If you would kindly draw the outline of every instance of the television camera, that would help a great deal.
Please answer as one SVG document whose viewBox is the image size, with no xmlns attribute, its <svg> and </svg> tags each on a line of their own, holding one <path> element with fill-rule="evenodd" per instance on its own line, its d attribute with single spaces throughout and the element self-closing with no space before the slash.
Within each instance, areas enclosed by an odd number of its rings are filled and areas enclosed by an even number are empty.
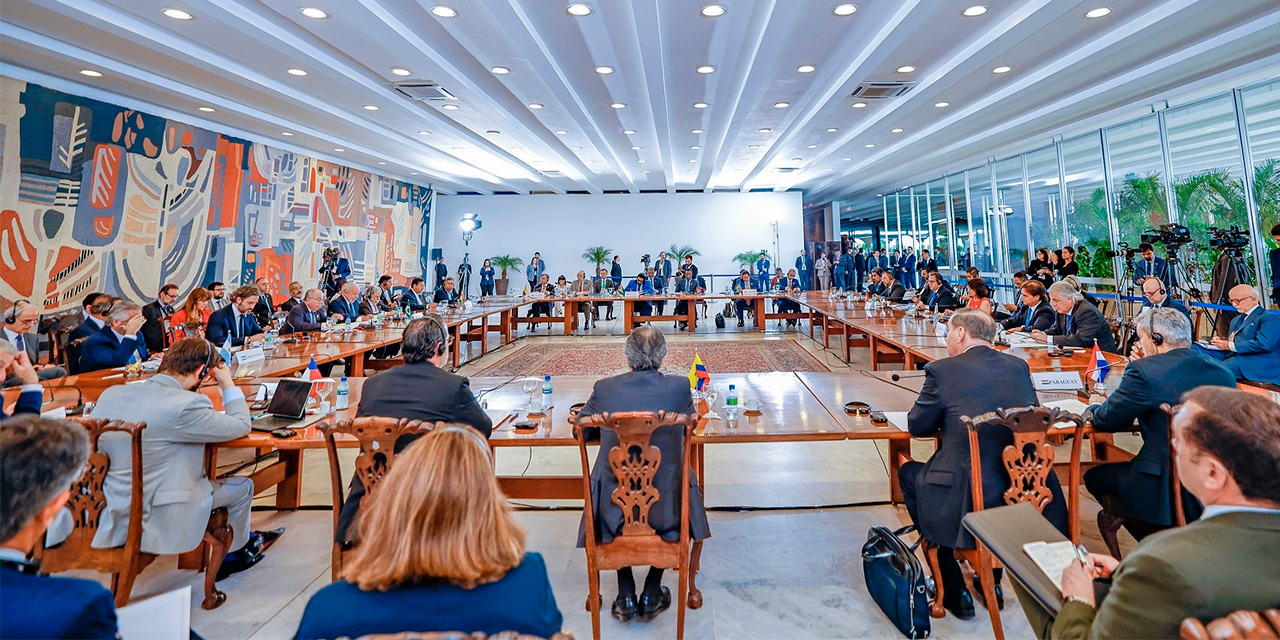
<svg viewBox="0 0 1280 640">
<path fill-rule="evenodd" d="M 1152 244 L 1163 244 L 1167 253 L 1173 254 L 1179 248 L 1192 242 L 1190 229 L 1183 225 L 1175 223 L 1165 223 L 1156 228 L 1148 229 L 1141 234 L 1141 242 Z"/>
<path fill-rule="evenodd" d="M 1240 229 L 1236 224 L 1225 229 L 1214 227 L 1208 227 L 1209 238 L 1208 243 L 1211 248 L 1221 250 L 1238 256 L 1243 254 L 1243 250 L 1249 245 L 1249 239 L 1248 232 Z"/>
</svg>

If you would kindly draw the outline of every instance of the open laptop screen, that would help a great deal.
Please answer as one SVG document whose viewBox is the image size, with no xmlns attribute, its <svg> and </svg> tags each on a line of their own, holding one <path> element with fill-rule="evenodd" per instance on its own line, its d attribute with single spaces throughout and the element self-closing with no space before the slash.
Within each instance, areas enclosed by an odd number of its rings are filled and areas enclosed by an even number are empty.
<svg viewBox="0 0 1280 640">
<path fill-rule="evenodd" d="M 312 382 L 294 379 L 283 379 L 279 383 L 267 409 L 267 413 L 284 418 L 301 419 L 305 411 L 306 402 L 312 386 Z"/>
</svg>

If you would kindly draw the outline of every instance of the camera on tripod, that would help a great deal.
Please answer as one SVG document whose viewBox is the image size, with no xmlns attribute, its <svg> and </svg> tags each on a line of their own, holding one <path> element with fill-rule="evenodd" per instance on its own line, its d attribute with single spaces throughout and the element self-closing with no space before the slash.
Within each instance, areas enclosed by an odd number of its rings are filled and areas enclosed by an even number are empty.
<svg viewBox="0 0 1280 640">
<path fill-rule="evenodd" d="M 336 247 L 329 247 L 324 250 L 323 255 L 324 262 L 328 262 L 336 260 L 340 257 L 340 249 Z"/>
<path fill-rule="evenodd" d="M 1165 223 L 1156 228 L 1146 230 L 1141 235 L 1141 242 L 1152 244 L 1159 243 L 1165 245 L 1166 251 L 1171 252 L 1184 245 L 1191 243 L 1191 233 L 1188 227 L 1175 223 Z"/>
<path fill-rule="evenodd" d="M 650 254 L 643 254 L 640 260 L 645 266 L 647 270 L 651 260 Z"/>
<path fill-rule="evenodd" d="M 1215 227 L 1207 228 L 1210 235 L 1208 243 L 1211 248 L 1239 254 L 1249 243 L 1249 237 L 1247 231 L 1242 230 L 1235 224 L 1226 229 Z"/>
<path fill-rule="evenodd" d="M 1118 245 L 1119 249 L 1105 251 L 1105 256 L 1109 258 L 1114 258 L 1118 257 L 1131 258 L 1138 253 L 1138 249 L 1131 247 L 1127 242 L 1120 242 Z"/>
</svg>

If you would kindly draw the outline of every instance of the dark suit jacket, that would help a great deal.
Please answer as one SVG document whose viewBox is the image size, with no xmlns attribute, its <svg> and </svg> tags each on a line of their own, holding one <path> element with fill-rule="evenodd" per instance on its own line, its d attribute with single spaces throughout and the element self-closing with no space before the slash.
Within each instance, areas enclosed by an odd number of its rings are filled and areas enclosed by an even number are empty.
<svg viewBox="0 0 1280 640">
<path fill-rule="evenodd" d="M 654 369 L 630 372 L 596 381 L 588 401 L 580 411 L 579 416 L 632 411 L 664 411 L 680 413 L 695 413 L 687 377 L 667 376 Z M 650 442 L 661 451 L 661 462 L 653 483 L 660 496 L 649 512 L 649 523 L 658 535 L 669 542 L 679 540 L 680 508 L 680 480 L 683 455 L 680 427 L 664 426 L 655 430 Z M 608 452 L 619 443 L 616 434 L 609 430 L 589 429 L 586 434 L 588 440 L 600 440 L 599 453 L 591 474 L 592 496 L 597 528 L 597 542 L 608 543 L 621 533 L 623 514 L 610 497 L 619 484 L 609 465 Z M 695 476 L 690 473 L 689 502 L 691 539 L 701 540 L 710 536 L 708 520 Z M 578 547 L 585 546 L 585 516 L 578 537 Z"/>
<path fill-rule="evenodd" d="M 1191 321 L 1191 315 L 1186 305 L 1180 301 L 1170 296 L 1166 296 L 1165 300 L 1159 305 L 1153 305 L 1148 301 L 1143 303 L 1141 310 L 1145 310 L 1151 308 L 1169 308 L 1177 310 L 1184 314 Z"/>
<path fill-rule="evenodd" d="M 126 365 L 131 356 L 137 351 L 139 361 L 148 359 L 149 353 L 141 336 L 119 340 L 109 325 L 87 339 L 81 348 L 81 371 L 85 373 L 115 367 Z"/>
<path fill-rule="evenodd" d="M 24 574 L 8 564 L 0 568 L 0 638 L 20 638 L 115 639 L 117 632 L 116 613 L 112 593 L 95 581 L 81 579 Z"/>
<path fill-rule="evenodd" d="M 1230 334 L 1233 338 L 1236 353 L 1226 357 L 1235 359 L 1246 380 L 1280 384 L 1280 317 L 1258 306 L 1246 316 L 1238 315 L 1230 321 Z"/>
<path fill-rule="evenodd" d="M 272 313 L 271 293 L 262 292 L 259 296 L 258 301 L 251 313 L 255 318 L 260 326 L 269 326 Z"/>
<path fill-rule="evenodd" d="M 1148 536 L 1125 557 L 1109 579 L 1110 588 L 1096 610 L 1080 602 L 1066 602 L 1060 611 L 1053 627 L 1053 638 L 1178 638 L 1181 621 L 1188 616 L 1209 621 L 1239 610 L 1262 610 L 1280 603 L 1280 514 L 1256 512 L 1228 512 Z"/>
<path fill-rule="evenodd" d="M 434 291 L 433 302 L 449 304 L 456 304 L 459 299 L 459 293 L 457 289 L 450 291 L 446 291 L 443 289 L 438 289 Z"/>
<path fill-rule="evenodd" d="M 363 386 L 361 400 L 357 408 L 357 417 L 378 416 L 419 420 L 435 423 L 440 421 L 462 423 L 472 426 L 487 439 L 492 431 L 492 421 L 480 406 L 470 388 L 468 379 L 446 371 L 428 362 L 417 362 L 394 367 L 369 378 Z M 353 539 L 349 530 L 359 508 L 359 503 L 364 494 L 363 486 L 353 479 L 349 495 L 340 514 L 337 530 L 337 541 L 349 542 Z M 406 436 L 396 443 L 396 451 L 401 450 L 415 439 Z"/>
<path fill-rule="evenodd" d="M 1058 314 L 1054 326 L 1045 333 L 1056 337 L 1053 341 L 1055 345 L 1092 348 L 1095 338 L 1101 350 L 1112 353 L 1119 353 L 1114 336 L 1105 318 L 1097 308 L 1086 300 L 1082 300 L 1074 308 L 1072 314 Z M 1069 317 L 1071 324 L 1071 332 L 1065 330 Z"/>
<path fill-rule="evenodd" d="M 152 352 L 162 352 L 165 348 L 165 336 L 168 326 L 167 317 L 173 314 L 173 310 L 162 307 L 158 301 L 154 301 L 145 305 L 141 309 L 142 313 L 146 320 L 140 331 L 148 350 Z"/>
<path fill-rule="evenodd" d="M 10 417 L 25 414 L 40 415 L 43 401 L 43 392 L 35 391 L 28 392 L 20 392 L 14 406 L 14 410 L 12 414 L 4 413 L 0 407 L 0 420 Z"/>
<path fill-rule="evenodd" d="M 210 315 L 206 332 L 206 338 L 215 345 L 221 347 L 230 336 L 232 346 L 242 346 L 247 338 L 264 332 L 252 313 L 244 314 L 241 321 L 242 327 L 237 327 L 235 311 L 232 305 L 228 305 L 214 312 Z"/>
<path fill-rule="evenodd" d="M 407 304 L 412 311 L 420 311 L 425 309 L 427 305 L 427 294 L 424 292 L 420 294 L 414 292 L 410 287 L 404 294 L 402 298 L 402 304 Z"/>
<path fill-rule="evenodd" d="M 1129 362 L 1118 386 L 1105 403 L 1092 408 L 1092 421 L 1094 429 L 1101 432 L 1116 432 L 1133 431 L 1135 419 L 1142 434 L 1142 448 L 1131 461 L 1120 463 L 1128 468 L 1120 483 L 1120 498 L 1128 514 L 1138 519 L 1157 524 L 1169 525 L 1173 523 L 1170 495 L 1170 440 L 1168 415 L 1159 408 L 1161 403 L 1178 404 L 1183 393 L 1200 386 L 1235 387 L 1235 378 L 1220 362 L 1201 355 L 1191 348 L 1178 348 L 1165 353 L 1146 357 Z M 1199 506 L 1194 504 L 1194 513 L 1188 513 L 1189 520 L 1199 513 Z"/>
<path fill-rule="evenodd" d="M 287 314 L 285 322 L 281 330 L 282 335 L 298 332 L 303 332 L 320 330 L 326 317 L 325 311 L 321 310 L 311 312 L 304 302 L 293 306 Z"/>
<path fill-rule="evenodd" d="M 940 545 L 955 548 L 973 548 L 975 543 L 972 536 L 961 526 L 961 518 L 973 510 L 968 429 L 960 421 L 961 416 L 975 417 L 1000 408 L 1013 408 L 1038 404 L 1026 361 L 979 345 L 959 355 L 936 360 L 926 365 L 923 388 L 908 417 L 908 429 L 916 437 L 938 436 L 938 448 L 918 476 L 916 490 L 920 530 L 923 536 Z M 988 428 L 979 433 L 982 467 L 984 509 L 1004 505 L 1003 495 L 1011 481 L 1002 463 L 1003 448 L 1013 443 L 1012 433 L 1004 429 Z M 1068 509 L 1056 476 L 1051 473 L 1047 482 L 1054 498 L 1043 510 L 1045 517 L 1066 534 Z"/>
<path fill-rule="evenodd" d="M 903 302 L 907 295 L 908 295 L 906 290 L 900 283 L 895 281 L 893 287 L 882 294 L 889 302 L 896 303 Z"/>
<path fill-rule="evenodd" d="M 1021 330 L 1025 329 L 1047 331 L 1056 324 L 1056 313 L 1048 302 L 1042 302 L 1035 307 L 1033 311 L 1020 303 L 1019 310 L 1011 317 L 1002 323 L 1005 329 L 1014 330 Z"/>
<path fill-rule="evenodd" d="M 921 304 L 933 308 L 939 311 L 951 310 L 955 309 L 959 306 L 953 291 L 948 287 L 944 286 L 940 286 L 936 292 L 930 290 L 920 296 Z"/>
<path fill-rule="evenodd" d="M 1157 256 L 1153 260 L 1154 266 L 1150 269 L 1146 260 L 1139 257 L 1134 263 L 1134 280 L 1135 284 L 1139 284 L 1139 280 L 1149 276 L 1154 276 L 1167 286 L 1175 284 L 1173 276 L 1165 259 Z"/>
<path fill-rule="evenodd" d="M 299 300 L 292 297 L 288 298 L 279 305 L 279 310 L 287 313 L 292 310 L 296 306 L 302 304 Z"/>
<path fill-rule="evenodd" d="M 328 313 L 331 315 L 338 315 L 342 316 L 342 320 L 348 320 L 355 322 L 361 314 L 360 309 L 360 301 L 348 302 L 343 296 L 339 296 L 331 301 L 328 306 Z"/>
<path fill-rule="evenodd" d="M 102 327 L 90 319 L 87 318 L 74 328 L 68 335 L 68 341 L 71 341 L 82 338 L 87 338 L 99 331 Z"/>
<path fill-rule="evenodd" d="M 370 634 L 395 634 L 405 632 L 438 632 L 457 631 L 496 634 L 507 630 L 547 639 L 561 630 L 563 620 L 556 604 L 544 559 L 537 552 L 527 552 L 522 562 L 496 581 L 470 589 L 448 584 L 419 584 L 382 591 L 365 591 L 344 580 L 330 584 L 313 595 L 308 602 L 295 637 L 301 640 L 344 637 L 355 638 Z"/>
</svg>

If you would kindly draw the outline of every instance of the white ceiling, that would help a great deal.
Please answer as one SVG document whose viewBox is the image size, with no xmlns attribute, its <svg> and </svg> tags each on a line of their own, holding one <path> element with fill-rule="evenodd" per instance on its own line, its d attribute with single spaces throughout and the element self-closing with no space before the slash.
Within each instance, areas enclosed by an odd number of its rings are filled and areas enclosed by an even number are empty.
<svg viewBox="0 0 1280 640">
<path fill-rule="evenodd" d="M 801 189 L 808 204 L 870 196 L 922 177 L 965 168 L 1009 147 L 1079 129 L 1083 124 L 1209 81 L 1280 67 L 1280 1 L 1254 0 L 861 0 L 852 16 L 834 16 L 837 0 L 716 0 L 727 12 L 711 19 L 698 12 L 713 0 L 587 0 L 591 15 L 572 17 L 564 0 L 5 0 L 0 26 L 3 73 L 119 102 L 420 183 L 433 183 L 444 193 L 622 192 L 724 189 Z M 850 94 L 859 82 L 904 79 L 918 84 L 905 96 L 853 109 Z M 456 97 L 456 111 L 404 98 L 389 85 L 402 80 L 436 81 Z M 194 20 L 174 20 L 161 13 L 166 7 L 186 10 Z M 457 17 L 441 19 L 430 12 L 438 4 L 457 9 Z M 331 17 L 312 20 L 300 8 L 319 7 Z M 968 18 L 961 11 L 978 3 L 989 10 Z M 1092 20 L 1084 13 L 1102 6 L 1114 11 Z M 78 73 L 87 67 L 105 74 L 92 80 Z M 407 78 L 392 74 L 393 66 L 411 70 Z M 602 64 L 616 70 L 607 76 L 594 72 Z"/>
</svg>

